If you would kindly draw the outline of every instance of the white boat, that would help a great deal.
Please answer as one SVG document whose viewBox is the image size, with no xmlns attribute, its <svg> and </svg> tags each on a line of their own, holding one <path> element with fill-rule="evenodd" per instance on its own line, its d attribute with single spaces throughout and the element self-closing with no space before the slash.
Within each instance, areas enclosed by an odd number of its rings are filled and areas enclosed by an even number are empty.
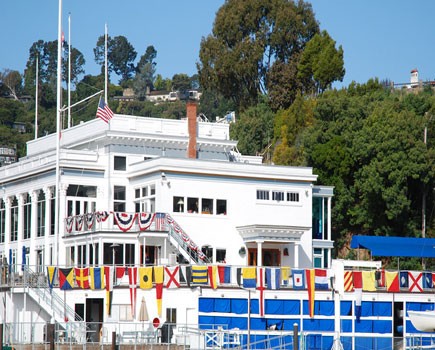
<svg viewBox="0 0 435 350">
<path fill-rule="evenodd" d="M 409 309 L 408 314 L 409 318 L 414 327 L 418 330 L 424 332 L 435 332 L 435 310 L 419 311 L 410 311 Z"/>
</svg>

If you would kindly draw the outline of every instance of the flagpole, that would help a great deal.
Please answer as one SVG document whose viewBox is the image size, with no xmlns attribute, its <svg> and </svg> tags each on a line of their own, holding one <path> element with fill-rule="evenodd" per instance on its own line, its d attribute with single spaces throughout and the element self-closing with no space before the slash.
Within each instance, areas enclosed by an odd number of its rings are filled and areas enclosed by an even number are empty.
<svg viewBox="0 0 435 350">
<path fill-rule="evenodd" d="M 39 82 L 39 56 L 37 53 L 36 58 L 36 82 L 35 101 L 35 139 L 39 138 L 38 137 L 38 104 L 39 96 L 38 98 Z"/>
<path fill-rule="evenodd" d="M 108 56 L 107 52 L 108 48 L 107 42 L 108 36 L 108 31 L 107 22 L 105 25 L 105 102 L 108 106 Z"/>
<path fill-rule="evenodd" d="M 68 106 L 72 105 L 71 104 L 71 16 L 69 12 L 68 21 Z M 71 110 L 69 107 L 68 112 L 68 128 L 71 127 Z"/>
<path fill-rule="evenodd" d="M 62 90 L 61 81 L 62 45 L 61 39 L 62 25 L 62 0 L 59 0 L 58 25 L 58 39 L 57 62 L 57 96 L 56 119 L 56 154 L 55 187 L 55 233 L 55 245 L 56 249 L 54 251 L 56 255 L 56 263 L 59 268 L 59 207 L 60 199 L 59 201 L 60 171 L 59 163 L 60 155 L 60 138 L 61 126 L 60 122 L 61 116 L 61 96 Z"/>
</svg>

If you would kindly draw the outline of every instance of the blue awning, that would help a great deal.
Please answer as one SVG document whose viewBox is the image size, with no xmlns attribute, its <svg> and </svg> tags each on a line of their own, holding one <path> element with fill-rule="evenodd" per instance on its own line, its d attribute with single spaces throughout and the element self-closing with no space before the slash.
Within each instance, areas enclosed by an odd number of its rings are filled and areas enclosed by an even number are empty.
<svg viewBox="0 0 435 350">
<path fill-rule="evenodd" d="M 430 258 L 435 258 L 435 239 L 431 238 L 420 238 L 398 237 L 372 236 L 359 236 L 357 235 L 352 237 L 351 244 L 351 248 L 361 248 L 370 250 L 372 256 L 395 257 L 407 257 Z"/>
</svg>

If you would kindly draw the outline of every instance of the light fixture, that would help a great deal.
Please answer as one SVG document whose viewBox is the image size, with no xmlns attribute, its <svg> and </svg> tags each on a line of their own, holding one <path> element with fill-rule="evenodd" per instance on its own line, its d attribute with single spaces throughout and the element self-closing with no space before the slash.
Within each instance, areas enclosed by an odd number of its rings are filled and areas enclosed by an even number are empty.
<svg viewBox="0 0 435 350">
<path fill-rule="evenodd" d="M 170 182 L 167 178 L 166 174 L 163 172 L 161 172 L 161 182 L 162 186 L 165 184 L 169 185 L 167 186 L 170 187 Z"/>
<path fill-rule="evenodd" d="M 179 212 L 182 212 L 183 210 L 183 208 L 184 202 L 182 198 L 181 197 L 177 203 L 178 207 L 179 205 Z"/>
<path fill-rule="evenodd" d="M 241 256 L 245 256 L 246 254 L 246 249 L 243 245 L 239 250 L 239 255 Z"/>
</svg>

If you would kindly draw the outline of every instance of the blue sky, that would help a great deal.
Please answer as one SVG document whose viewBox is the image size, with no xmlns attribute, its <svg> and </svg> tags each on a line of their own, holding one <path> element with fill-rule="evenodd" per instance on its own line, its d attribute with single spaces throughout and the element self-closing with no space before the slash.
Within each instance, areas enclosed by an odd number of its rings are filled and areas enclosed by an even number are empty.
<svg viewBox="0 0 435 350">
<path fill-rule="evenodd" d="M 327 30 L 336 43 L 343 46 L 346 73 L 343 83 L 336 86 L 347 86 L 352 80 L 362 84 L 371 78 L 389 79 L 397 83 L 409 82 L 411 69 L 418 68 L 421 80 L 435 80 L 435 27 L 432 22 L 435 12 L 435 0 L 410 1 L 406 0 L 313 0 L 312 5 L 321 29 Z M 225 0 L 166 0 L 162 1 L 136 0 L 123 1 L 105 0 L 63 0 L 63 28 L 68 39 L 68 13 L 71 13 L 71 43 L 86 56 L 86 74 L 98 74 L 100 68 L 94 63 L 93 49 L 99 36 L 104 33 L 104 26 L 107 22 L 110 36 L 125 35 L 138 53 L 137 61 L 148 46 L 153 44 L 157 51 L 157 73 L 170 78 L 177 73 L 195 74 L 201 37 L 210 35 L 216 12 Z M 7 68 L 23 72 L 28 56 L 28 51 L 32 43 L 40 39 L 49 41 L 57 39 L 58 0 L 35 1 L 31 0 L 2 1 L 0 16 L 0 71 Z"/>
</svg>

